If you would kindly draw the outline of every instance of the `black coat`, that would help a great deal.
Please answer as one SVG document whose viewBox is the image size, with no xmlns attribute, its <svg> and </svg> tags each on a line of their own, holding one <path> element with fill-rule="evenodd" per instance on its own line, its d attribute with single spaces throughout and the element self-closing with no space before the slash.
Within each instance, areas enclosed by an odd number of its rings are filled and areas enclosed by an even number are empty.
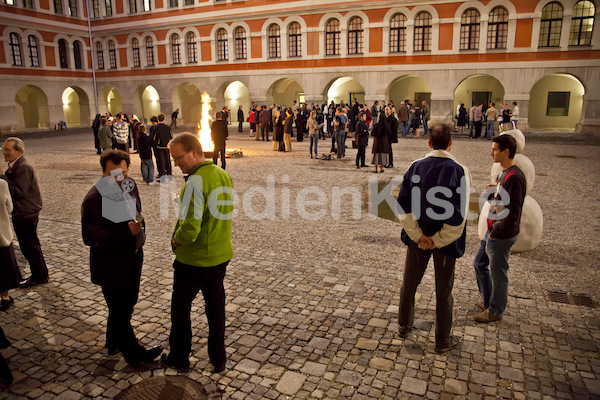
<svg viewBox="0 0 600 400">
<path fill-rule="evenodd" d="M 90 247 L 90 270 L 92 283 L 116 289 L 126 289 L 139 284 L 141 273 L 143 257 L 143 252 L 141 248 L 136 251 L 136 237 L 131 234 L 127 222 L 115 223 L 102 216 L 102 196 L 94 185 L 85 196 L 81 209 L 82 221 L 82 235 L 84 243 Z M 141 203 L 136 185 L 130 193 L 136 200 L 137 211 L 141 213 Z"/>
<path fill-rule="evenodd" d="M 138 148 L 140 159 L 145 160 L 152 160 L 152 149 L 155 145 L 154 141 L 145 133 L 139 132 L 138 137 Z"/>
<path fill-rule="evenodd" d="M 389 139 L 391 143 L 398 143 L 398 132 L 399 122 L 394 115 L 390 115 L 387 119 L 388 119 L 388 123 L 390 127 L 390 131 L 391 135 Z"/>
<path fill-rule="evenodd" d="M 374 154 L 381 153 L 385 154 L 389 153 L 390 147 L 390 141 L 391 131 L 387 119 L 384 114 L 382 118 L 379 119 L 373 130 L 374 142 L 373 141 L 372 152 Z"/>
<path fill-rule="evenodd" d="M 238 122 L 244 122 L 244 114 L 242 109 L 238 109 L 237 115 L 238 119 Z"/>
<path fill-rule="evenodd" d="M 211 125 L 211 137 L 216 147 L 224 147 L 226 139 L 228 136 L 227 120 L 215 120 Z"/>
<path fill-rule="evenodd" d="M 42 208 L 42 201 L 36 175 L 32 166 L 27 163 L 26 159 L 22 156 L 17 160 L 10 169 L 5 172 L 0 178 L 5 179 L 9 184 L 9 188 L 13 204 L 12 219 L 22 219 L 33 218 L 39 215 Z"/>
<path fill-rule="evenodd" d="M 172 139 L 172 135 L 171 128 L 167 125 L 163 123 L 159 123 L 155 129 L 155 137 L 152 138 L 155 143 L 156 143 L 157 147 L 167 148 L 168 143 Z"/>
<path fill-rule="evenodd" d="M 369 132 L 368 131 L 368 127 L 365 122 L 359 120 L 357 124 L 356 125 L 356 135 L 357 145 L 360 146 L 366 147 L 367 145 L 368 136 Z"/>
</svg>

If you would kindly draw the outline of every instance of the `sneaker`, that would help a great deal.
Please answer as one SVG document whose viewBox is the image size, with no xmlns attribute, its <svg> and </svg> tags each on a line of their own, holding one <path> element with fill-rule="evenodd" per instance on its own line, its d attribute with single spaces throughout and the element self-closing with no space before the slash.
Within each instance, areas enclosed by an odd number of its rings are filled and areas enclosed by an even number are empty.
<svg viewBox="0 0 600 400">
<path fill-rule="evenodd" d="M 402 339 L 407 338 L 408 334 L 411 330 L 412 329 L 406 326 L 399 325 L 398 327 L 399 329 L 398 334 Z"/>
<path fill-rule="evenodd" d="M 151 181 L 153 182 L 147 182 L 148 187 L 149 186 L 153 186 L 157 184 L 157 182 L 155 181 Z"/>
<path fill-rule="evenodd" d="M 498 321 L 502 319 L 502 316 L 496 316 L 488 309 L 479 313 L 474 316 L 474 320 L 481 323 L 488 323 Z"/>
<path fill-rule="evenodd" d="M 455 348 L 460 344 L 460 340 L 458 337 L 452 336 L 449 341 L 445 344 L 439 345 L 441 344 L 436 344 L 435 350 L 438 354 L 445 353 Z"/>
</svg>

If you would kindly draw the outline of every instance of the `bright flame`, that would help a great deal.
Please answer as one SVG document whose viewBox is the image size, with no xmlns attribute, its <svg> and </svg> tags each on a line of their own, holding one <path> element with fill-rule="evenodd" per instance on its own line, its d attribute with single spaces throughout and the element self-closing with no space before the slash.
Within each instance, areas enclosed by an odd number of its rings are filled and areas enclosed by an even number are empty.
<svg viewBox="0 0 600 400">
<path fill-rule="evenodd" d="M 201 117 L 199 133 L 199 140 L 201 145 L 204 152 L 210 152 L 214 151 L 214 144 L 211 138 L 210 122 L 211 118 L 209 112 L 211 108 L 210 103 L 211 98 L 205 91 L 201 96 L 202 105 L 201 108 Z"/>
</svg>

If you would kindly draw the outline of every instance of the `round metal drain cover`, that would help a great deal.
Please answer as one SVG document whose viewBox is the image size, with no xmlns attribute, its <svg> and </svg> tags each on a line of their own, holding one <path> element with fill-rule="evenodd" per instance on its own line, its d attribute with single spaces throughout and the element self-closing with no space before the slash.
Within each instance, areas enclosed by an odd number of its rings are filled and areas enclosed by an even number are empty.
<svg viewBox="0 0 600 400">
<path fill-rule="evenodd" d="M 142 381 L 126 389 L 114 398 L 116 400 L 204 400 L 213 398 L 202 384 L 191 379 L 185 376 L 166 376 L 164 377 L 153 377 Z"/>
</svg>

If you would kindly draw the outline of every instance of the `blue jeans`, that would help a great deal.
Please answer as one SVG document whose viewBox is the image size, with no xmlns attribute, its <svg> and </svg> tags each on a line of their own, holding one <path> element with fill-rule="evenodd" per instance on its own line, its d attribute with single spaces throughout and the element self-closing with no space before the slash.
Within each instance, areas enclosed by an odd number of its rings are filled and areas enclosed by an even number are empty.
<svg viewBox="0 0 600 400">
<path fill-rule="evenodd" d="M 310 148 L 309 146 L 311 157 L 313 153 L 313 143 L 314 145 L 314 153 L 317 158 L 318 154 L 317 149 L 317 144 L 319 140 L 319 133 L 315 133 L 310 135 Z"/>
<path fill-rule="evenodd" d="M 346 133 L 343 131 L 337 131 L 336 134 L 336 139 L 338 150 L 337 156 L 338 158 L 346 156 L 345 155 L 345 143 Z"/>
<path fill-rule="evenodd" d="M 494 127 L 495 121 L 491 120 L 488 120 L 486 123 L 486 137 L 487 139 L 491 139 L 493 137 L 494 133 Z"/>
<path fill-rule="evenodd" d="M 424 130 L 424 136 L 428 134 L 428 118 L 424 117 L 422 119 Z"/>
<path fill-rule="evenodd" d="M 405 122 L 400 122 L 401 126 L 402 138 L 406 138 L 409 132 L 409 121 L 403 121 Z"/>
<path fill-rule="evenodd" d="M 475 256 L 474 263 L 475 272 L 480 295 L 483 306 L 497 316 L 502 316 L 505 310 L 507 304 L 508 288 L 508 260 L 511 248 L 517 240 L 517 236 L 507 239 L 497 239 L 489 238 L 489 233 L 486 233 Z"/>
<path fill-rule="evenodd" d="M 141 162 L 141 171 L 143 178 L 144 182 L 149 183 L 153 182 L 154 176 L 154 164 L 152 159 L 142 159 Z"/>
</svg>

